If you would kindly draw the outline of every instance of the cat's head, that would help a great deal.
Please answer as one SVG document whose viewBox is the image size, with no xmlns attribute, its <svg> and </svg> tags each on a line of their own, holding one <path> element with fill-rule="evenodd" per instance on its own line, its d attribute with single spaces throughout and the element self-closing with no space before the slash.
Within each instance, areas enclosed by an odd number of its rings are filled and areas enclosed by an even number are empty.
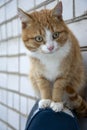
<svg viewBox="0 0 87 130">
<path fill-rule="evenodd" d="M 18 9 L 18 13 L 22 23 L 22 38 L 26 47 L 29 51 L 33 53 L 34 52 L 39 52 L 47 54 L 49 53 L 49 54 L 53 53 L 57 51 L 65 44 L 68 39 L 68 33 L 67 28 L 62 18 L 62 2 L 59 2 L 54 9 L 50 10 L 42 10 L 39 12 L 34 12 L 30 14 L 27 13 L 20 9 Z"/>
</svg>

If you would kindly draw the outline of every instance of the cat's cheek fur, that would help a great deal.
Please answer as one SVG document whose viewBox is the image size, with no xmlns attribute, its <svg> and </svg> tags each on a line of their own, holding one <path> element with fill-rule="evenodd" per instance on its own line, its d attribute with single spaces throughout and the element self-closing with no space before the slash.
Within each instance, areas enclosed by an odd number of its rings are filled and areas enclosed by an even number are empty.
<svg viewBox="0 0 87 130">
<path fill-rule="evenodd" d="M 39 108 L 46 108 L 50 106 L 51 102 L 51 100 L 49 99 L 43 99 L 39 101 Z"/>
<path fill-rule="evenodd" d="M 40 48 L 41 52 L 45 53 L 49 53 L 49 50 L 48 50 L 46 45 L 41 45 Z"/>
<path fill-rule="evenodd" d="M 51 102 L 50 108 L 51 107 L 53 111 L 58 112 L 62 111 L 63 109 L 63 102 Z"/>
</svg>

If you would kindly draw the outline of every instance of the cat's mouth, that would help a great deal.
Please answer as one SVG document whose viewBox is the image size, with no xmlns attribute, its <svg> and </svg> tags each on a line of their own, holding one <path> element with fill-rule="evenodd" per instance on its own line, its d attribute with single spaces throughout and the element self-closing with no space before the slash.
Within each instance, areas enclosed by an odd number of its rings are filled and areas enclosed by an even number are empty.
<svg viewBox="0 0 87 130">
<path fill-rule="evenodd" d="M 40 49 L 40 52 L 44 54 L 52 54 L 58 51 L 60 49 L 56 48 L 55 50 L 49 51 L 50 50 L 46 51 Z"/>
</svg>

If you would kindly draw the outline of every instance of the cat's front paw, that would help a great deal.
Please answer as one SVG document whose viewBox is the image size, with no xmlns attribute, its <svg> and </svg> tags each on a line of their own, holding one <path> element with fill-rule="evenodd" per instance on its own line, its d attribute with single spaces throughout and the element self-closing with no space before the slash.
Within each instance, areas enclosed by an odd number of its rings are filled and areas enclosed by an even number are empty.
<svg viewBox="0 0 87 130">
<path fill-rule="evenodd" d="M 51 100 L 49 99 L 43 99 L 39 101 L 39 108 L 46 108 L 50 106 L 51 102 Z"/>
<path fill-rule="evenodd" d="M 58 112 L 62 111 L 63 109 L 63 102 L 52 102 L 50 106 L 51 107 L 53 111 Z"/>
</svg>

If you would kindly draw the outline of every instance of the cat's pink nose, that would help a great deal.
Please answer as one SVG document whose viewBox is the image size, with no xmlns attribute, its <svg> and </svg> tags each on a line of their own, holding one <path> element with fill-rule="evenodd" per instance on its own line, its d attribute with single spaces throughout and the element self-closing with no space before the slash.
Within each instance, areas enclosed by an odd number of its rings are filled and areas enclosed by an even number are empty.
<svg viewBox="0 0 87 130">
<path fill-rule="evenodd" d="M 54 46 L 49 46 L 48 49 L 50 51 L 52 51 L 54 48 Z"/>
</svg>

